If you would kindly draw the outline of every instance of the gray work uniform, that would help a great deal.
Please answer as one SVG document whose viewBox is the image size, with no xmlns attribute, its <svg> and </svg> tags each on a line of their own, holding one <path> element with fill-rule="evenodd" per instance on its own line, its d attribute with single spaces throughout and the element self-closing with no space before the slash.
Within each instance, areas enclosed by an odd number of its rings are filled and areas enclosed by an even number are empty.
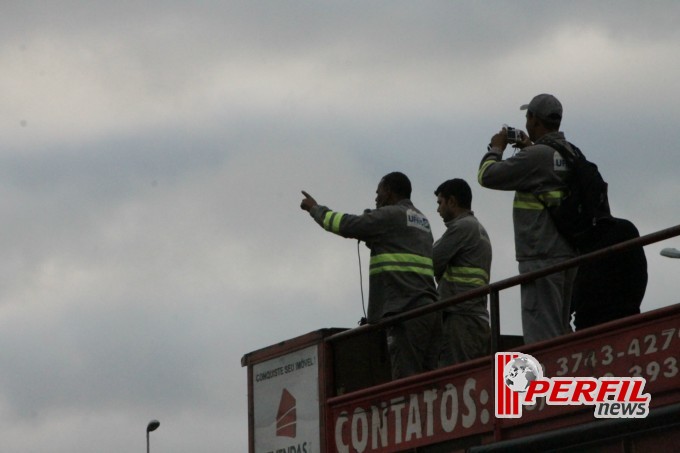
<svg viewBox="0 0 680 453">
<path fill-rule="evenodd" d="M 437 301 L 437 293 L 433 277 L 432 256 L 433 239 L 428 219 L 407 199 L 403 199 L 394 205 L 386 206 L 358 215 L 353 215 L 336 212 L 324 206 L 315 206 L 309 211 L 316 222 L 328 231 L 347 238 L 363 240 L 371 250 L 369 278 L 369 301 L 367 317 L 369 323 L 374 323 L 384 318 Z M 392 364 L 392 376 L 396 379 L 436 368 L 441 342 L 441 313 L 432 313 L 387 328 L 387 342 Z"/>
<path fill-rule="evenodd" d="M 460 215 L 446 223 L 447 229 L 442 237 L 433 245 L 433 261 L 440 299 L 444 300 L 473 289 L 488 285 L 492 258 L 492 247 L 487 232 L 471 211 Z M 462 362 L 486 355 L 490 352 L 490 338 L 489 315 L 486 295 L 446 308 L 443 314 L 444 332 L 444 343 L 439 364 L 443 366 Z"/>
<path fill-rule="evenodd" d="M 548 140 L 555 140 L 572 149 L 561 132 L 552 132 L 544 136 L 533 145 L 520 150 L 512 157 L 501 161 L 501 150 L 491 148 L 481 161 L 478 176 L 479 183 L 484 187 L 501 190 L 516 190 L 513 205 L 513 218 L 516 256 L 520 273 L 528 273 L 563 261 L 575 256 L 575 250 L 558 232 L 544 204 L 559 204 L 564 196 L 566 187 L 565 180 L 569 172 L 566 162 L 556 150 L 542 143 Z M 573 282 L 577 269 L 568 269 L 523 285 L 521 289 L 523 330 L 525 344 L 556 337 L 571 331 L 569 324 L 569 307 Z"/>
</svg>

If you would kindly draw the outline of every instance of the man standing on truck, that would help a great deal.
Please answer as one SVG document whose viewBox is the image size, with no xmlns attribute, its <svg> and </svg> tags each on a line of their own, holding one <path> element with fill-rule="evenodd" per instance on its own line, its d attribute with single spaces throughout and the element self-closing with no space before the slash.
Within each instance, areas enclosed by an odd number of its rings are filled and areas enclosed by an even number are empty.
<svg viewBox="0 0 680 453">
<path fill-rule="evenodd" d="M 489 281 L 492 253 L 489 237 L 485 229 L 477 219 L 471 209 L 472 194 L 470 186 L 465 180 L 456 178 L 444 182 L 434 191 L 437 198 L 438 211 L 447 228 L 444 234 L 433 246 L 433 261 L 440 299 L 444 300 L 469 290 L 488 285 Z M 440 365 L 445 366 L 464 362 L 490 353 L 490 328 L 486 294 L 478 297 L 445 309 L 443 314 L 444 336 Z"/>
<path fill-rule="evenodd" d="M 432 250 L 433 237 L 428 219 L 410 202 L 411 184 L 407 176 L 399 172 L 392 172 L 383 177 L 377 186 L 376 208 L 361 215 L 353 215 L 337 212 L 318 204 L 311 195 L 303 191 L 302 209 L 308 211 L 315 221 L 327 231 L 344 237 L 363 240 L 371 250 L 369 286 L 369 300 L 367 322 L 374 323 L 397 314 L 433 303 L 438 298 L 433 277 Z M 441 313 L 435 312 L 389 326 L 386 333 L 393 380 L 436 368 L 441 345 Z"/>
<path fill-rule="evenodd" d="M 559 130 L 562 118 L 562 104 L 551 94 L 539 94 L 520 109 L 526 110 L 526 128 L 529 136 L 510 128 L 504 128 L 493 136 L 479 167 L 478 180 L 483 187 L 500 190 L 514 190 L 513 216 L 516 257 L 521 275 L 563 262 L 575 256 L 575 250 L 558 231 L 546 207 L 551 204 L 559 204 L 564 196 L 567 185 L 565 181 L 570 172 L 559 152 L 544 143 L 554 140 L 571 150 L 571 146 Z M 572 331 L 569 324 L 571 292 L 576 270 L 572 268 L 521 285 L 522 324 L 525 344 L 550 339 Z M 519 152 L 503 161 L 503 154 L 508 143 L 514 143 Z M 509 132 L 518 132 L 517 136 L 509 137 Z"/>
</svg>

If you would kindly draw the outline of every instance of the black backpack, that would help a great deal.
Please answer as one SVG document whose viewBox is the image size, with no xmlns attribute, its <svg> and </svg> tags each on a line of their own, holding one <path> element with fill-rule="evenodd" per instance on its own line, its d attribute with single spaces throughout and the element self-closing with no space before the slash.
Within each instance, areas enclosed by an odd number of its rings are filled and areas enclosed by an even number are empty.
<svg viewBox="0 0 680 453">
<path fill-rule="evenodd" d="M 598 235 L 598 226 L 606 223 L 612 217 L 609 205 L 607 192 L 608 186 L 598 170 L 597 165 L 587 160 L 583 153 L 575 145 L 569 143 L 573 150 L 573 153 L 557 141 L 552 140 L 543 143 L 558 151 L 570 168 L 571 172 L 566 182 L 568 187 L 566 197 L 562 199 L 560 205 L 552 206 L 544 205 L 553 219 L 557 229 L 569 243 L 579 250 L 588 250 Z"/>
</svg>

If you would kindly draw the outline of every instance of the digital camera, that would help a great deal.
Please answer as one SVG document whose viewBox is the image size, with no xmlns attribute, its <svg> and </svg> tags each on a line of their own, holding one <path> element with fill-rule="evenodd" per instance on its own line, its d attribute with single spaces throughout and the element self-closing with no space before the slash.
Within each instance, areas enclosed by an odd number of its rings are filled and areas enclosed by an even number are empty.
<svg viewBox="0 0 680 453">
<path fill-rule="evenodd" d="M 512 144 L 520 142 L 523 140 L 523 136 L 522 131 L 506 125 L 504 125 L 505 131 L 506 129 L 506 134 L 507 142 Z"/>
</svg>

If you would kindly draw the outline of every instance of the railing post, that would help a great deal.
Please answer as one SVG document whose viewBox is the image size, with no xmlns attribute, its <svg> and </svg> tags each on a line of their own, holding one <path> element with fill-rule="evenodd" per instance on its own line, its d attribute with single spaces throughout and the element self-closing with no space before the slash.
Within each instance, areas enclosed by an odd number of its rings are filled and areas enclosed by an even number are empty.
<svg viewBox="0 0 680 453">
<path fill-rule="evenodd" d="M 499 290 L 492 290 L 490 294 L 490 310 L 491 332 L 491 355 L 493 356 L 499 350 L 500 336 L 500 324 L 499 301 Z"/>
</svg>

